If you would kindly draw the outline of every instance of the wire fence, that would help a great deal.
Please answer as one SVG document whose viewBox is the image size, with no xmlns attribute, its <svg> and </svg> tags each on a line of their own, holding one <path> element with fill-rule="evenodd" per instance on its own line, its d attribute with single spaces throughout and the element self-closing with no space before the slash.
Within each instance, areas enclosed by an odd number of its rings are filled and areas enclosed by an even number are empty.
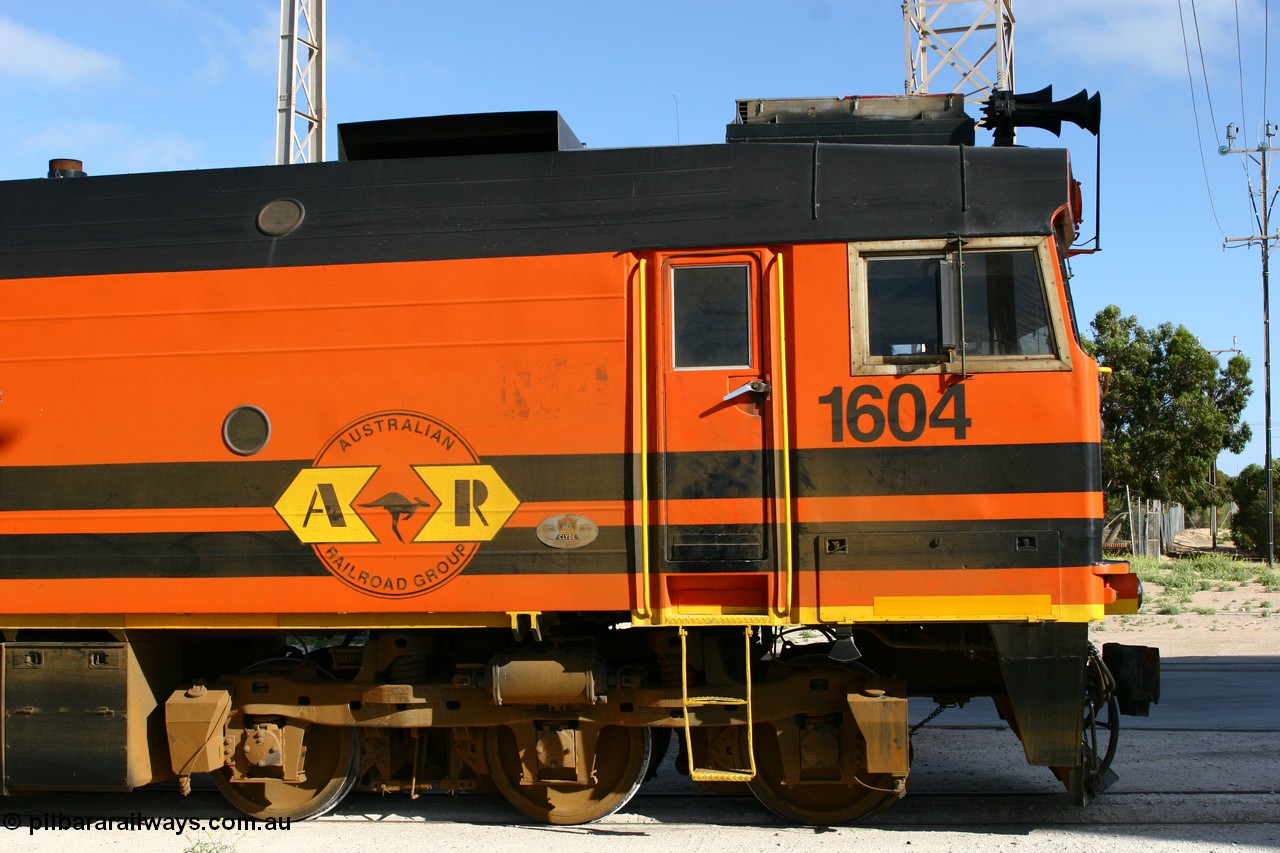
<svg viewBox="0 0 1280 853">
<path fill-rule="evenodd" d="M 1144 500 L 1134 497 L 1126 491 L 1126 509 L 1105 525 L 1103 547 L 1109 551 L 1126 551 L 1132 555 L 1157 557 L 1169 550 L 1178 534 L 1187 528 L 1186 513 L 1182 505 L 1154 500 Z"/>
</svg>

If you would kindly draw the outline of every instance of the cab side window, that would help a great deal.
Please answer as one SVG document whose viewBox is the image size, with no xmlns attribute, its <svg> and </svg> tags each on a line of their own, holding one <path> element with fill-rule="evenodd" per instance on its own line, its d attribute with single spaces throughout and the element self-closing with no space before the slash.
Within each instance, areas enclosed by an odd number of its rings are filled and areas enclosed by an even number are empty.
<svg viewBox="0 0 1280 853">
<path fill-rule="evenodd" d="M 855 372 L 892 373 L 901 364 L 918 371 L 937 364 L 939 372 L 950 372 L 947 367 L 963 360 L 966 371 L 1069 369 L 1069 355 L 1062 343 L 1064 326 L 1050 299 L 1044 259 L 1036 248 L 956 247 L 954 243 L 934 251 L 876 253 L 865 247 L 851 247 L 851 330 Z"/>
</svg>

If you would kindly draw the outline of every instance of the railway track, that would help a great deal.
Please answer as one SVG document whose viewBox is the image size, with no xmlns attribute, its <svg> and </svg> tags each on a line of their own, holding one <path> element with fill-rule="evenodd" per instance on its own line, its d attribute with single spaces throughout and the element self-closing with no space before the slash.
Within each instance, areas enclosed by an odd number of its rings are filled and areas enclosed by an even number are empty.
<svg viewBox="0 0 1280 853">
<path fill-rule="evenodd" d="M 1017 842 L 1018 851 L 1068 851 L 1105 848 L 1169 851 L 1218 849 L 1263 850 L 1280 848 L 1280 775 L 1273 758 L 1280 753 L 1280 733 L 1270 712 L 1223 715 L 1221 706 L 1205 705 L 1199 717 L 1188 709 L 1144 721 L 1151 727 L 1124 730 L 1124 757 L 1114 766 L 1120 781 L 1084 809 L 1072 807 L 1056 781 L 1042 768 L 1026 767 L 1018 742 L 1002 723 L 985 719 L 986 709 L 975 705 L 917 733 L 911 790 L 903 801 L 852 826 L 818 829 L 783 823 L 749 795 L 698 795 L 686 778 L 676 774 L 671 757 L 623 811 L 590 826 L 560 827 L 527 824 L 498 794 L 453 796 L 429 793 L 417 798 L 353 793 L 336 812 L 313 822 L 292 824 L 288 839 L 240 825 L 211 785 L 197 785 L 191 797 L 181 798 L 167 785 L 124 794 L 56 794 L 7 799 L 4 810 L 25 822 L 57 815 L 120 818 L 136 815 L 202 822 L 200 831 L 182 837 L 228 844 L 227 853 L 282 849 L 319 853 L 448 839 L 451 851 L 488 851 L 548 843 L 546 833 L 554 831 L 557 853 L 596 853 L 607 842 L 610 853 L 659 853 L 673 849 L 764 850 L 783 844 L 790 853 L 827 850 L 831 841 L 913 851 L 988 850 L 993 838 Z M 106 831 L 75 839 L 82 850 L 129 848 L 132 853 L 176 850 L 172 832 Z M 67 850 L 66 833 L 17 831 L 10 837 L 0 833 L 0 850 L 20 849 L 40 853 Z M 1269 687 L 1255 680 L 1237 689 L 1241 708 L 1266 708 Z"/>
<path fill-rule="evenodd" d="M 8 837 L 0 833 L 0 850 L 20 849 L 27 853 L 59 853 L 72 847 L 88 851 L 129 849 L 133 853 L 167 853 L 200 849 L 222 853 L 287 850 L 297 853 L 331 853 L 362 849 L 413 849 L 424 844 L 461 853 L 554 846 L 557 853 L 666 853 L 671 850 L 759 851 L 785 848 L 790 853 L 816 853 L 865 845 L 881 851 L 989 851 L 994 843 L 1025 853 L 1120 849 L 1166 853 L 1223 849 L 1263 851 L 1280 847 L 1280 793 L 1273 790 L 1214 788 L 1210 790 L 1146 790 L 1104 794 L 1084 810 L 1070 807 L 1062 794 L 1012 790 L 944 791 L 912 795 L 886 812 L 847 827 L 814 828 L 785 823 L 749 796 L 715 795 L 701 797 L 674 791 L 641 792 L 623 811 L 594 824 L 562 827 L 527 823 L 498 795 L 453 796 L 428 794 L 413 802 L 402 796 L 352 795 L 336 812 L 315 821 L 293 824 L 286 833 L 240 823 L 214 791 L 197 791 L 185 800 L 160 789 L 125 795 L 64 795 L 9 800 L 10 811 L 27 821 L 69 814 L 183 820 L 185 829 L 73 832 L 19 828 Z"/>
<path fill-rule="evenodd" d="M 1048 826 L 1247 824 L 1280 825 L 1280 787 L 1158 787 L 1107 792 L 1082 809 L 1070 806 L 1061 792 L 976 786 L 970 790 L 935 790 L 914 792 L 888 810 L 842 829 L 907 827 Z M 395 822 L 406 823 L 509 825 L 522 822 L 498 794 L 451 795 L 428 792 L 415 799 L 354 792 L 338 810 L 311 823 L 342 825 Z M 120 818 L 136 814 L 196 818 L 206 821 L 230 816 L 222 800 L 210 786 L 183 799 L 167 788 L 146 789 L 129 794 L 54 794 L 6 800 L 7 813 L 28 817 L 55 815 Z M 783 827 L 793 826 L 772 815 L 749 794 L 699 794 L 692 789 L 642 789 L 625 809 L 592 826 L 659 825 L 697 825 Z"/>
</svg>

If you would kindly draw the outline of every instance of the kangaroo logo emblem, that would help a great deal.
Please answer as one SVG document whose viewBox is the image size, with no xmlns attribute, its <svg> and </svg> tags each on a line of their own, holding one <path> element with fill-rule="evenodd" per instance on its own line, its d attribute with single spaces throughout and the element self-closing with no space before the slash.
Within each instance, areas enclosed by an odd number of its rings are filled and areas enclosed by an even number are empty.
<svg viewBox="0 0 1280 853">
<path fill-rule="evenodd" d="M 398 528 L 401 519 L 412 517 L 419 508 L 431 506 L 431 504 L 419 498 L 412 500 L 395 491 L 386 494 L 372 502 L 358 504 L 367 508 L 380 507 L 384 509 L 390 514 L 392 522 L 392 530 L 398 540 L 404 542 L 403 538 Z"/>
</svg>

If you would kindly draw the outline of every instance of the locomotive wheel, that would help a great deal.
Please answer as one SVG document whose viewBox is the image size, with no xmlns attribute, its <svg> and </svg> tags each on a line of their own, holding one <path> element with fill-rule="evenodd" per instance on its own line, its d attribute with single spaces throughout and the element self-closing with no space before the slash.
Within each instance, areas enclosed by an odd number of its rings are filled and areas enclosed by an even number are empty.
<svg viewBox="0 0 1280 853">
<path fill-rule="evenodd" d="M 630 800 L 645 777 L 651 753 L 651 736 L 647 729 L 635 727 L 580 725 L 581 735 L 573 736 L 577 744 L 576 762 L 585 762 L 591 780 L 581 783 L 572 778 L 577 772 L 541 770 L 533 783 L 521 783 L 526 766 L 538 766 L 540 749 L 533 723 L 520 724 L 519 737 L 513 727 L 499 726 L 488 729 L 485 741 L 485 754 L 492 780 L 504 797 L 525 815 L 541 822 L 560 825 L 589 823 L 614 813 Z M 543 778 L 556 775 L 566 777 L 558 780 Z"/>
<path fill-rule="evenodd" d="M 1118 701 L 1114 691 L 1114 679 L 1101 660 L 1093 646 L 1086 664 L 1086 693 L 1083 705 L 1082 738 L 1080 766 L 1072 768 L 1052 768 L 1064 784 L 1073 805 L 1084 806 L 1118 780 L 1110 768 L 1118 745 L 1120 725 Z"/>
<path fill-rule="evenodd" d="M 325 726 L 311 726 L 306 729 L 304 740 L 306 753 L 304 767 L 306 778 L 303 783 L 290 783 L 277 779 L 266 779 L 247 782 L 232 782 L 230 768 L 224 767 L 212 774 L 216 786 L 227 800 L 239 810 L 256 819 L 285 818 L 300 820 L 322 816 L 334 808 L 353 787 L 357 779 L 357 735 L 356 730 Z"/>
<path fill-rule="evenodd" d="M 844 824 L 862 817 L 885 805 L 897 796 L 894 777 L 889 774 L 857 774 L 854 784 L 846 785 L 837 778 L 830 781 L 807 781 L 798 785 L 787 785 L 782 752 L 790 738 L 771 724 L 756 724 L 754 731 L 756 775 L 747 785 L 760 802 L 776 814 L 791 821 L 812 826 L 826 826 Z"/>
</svg>

